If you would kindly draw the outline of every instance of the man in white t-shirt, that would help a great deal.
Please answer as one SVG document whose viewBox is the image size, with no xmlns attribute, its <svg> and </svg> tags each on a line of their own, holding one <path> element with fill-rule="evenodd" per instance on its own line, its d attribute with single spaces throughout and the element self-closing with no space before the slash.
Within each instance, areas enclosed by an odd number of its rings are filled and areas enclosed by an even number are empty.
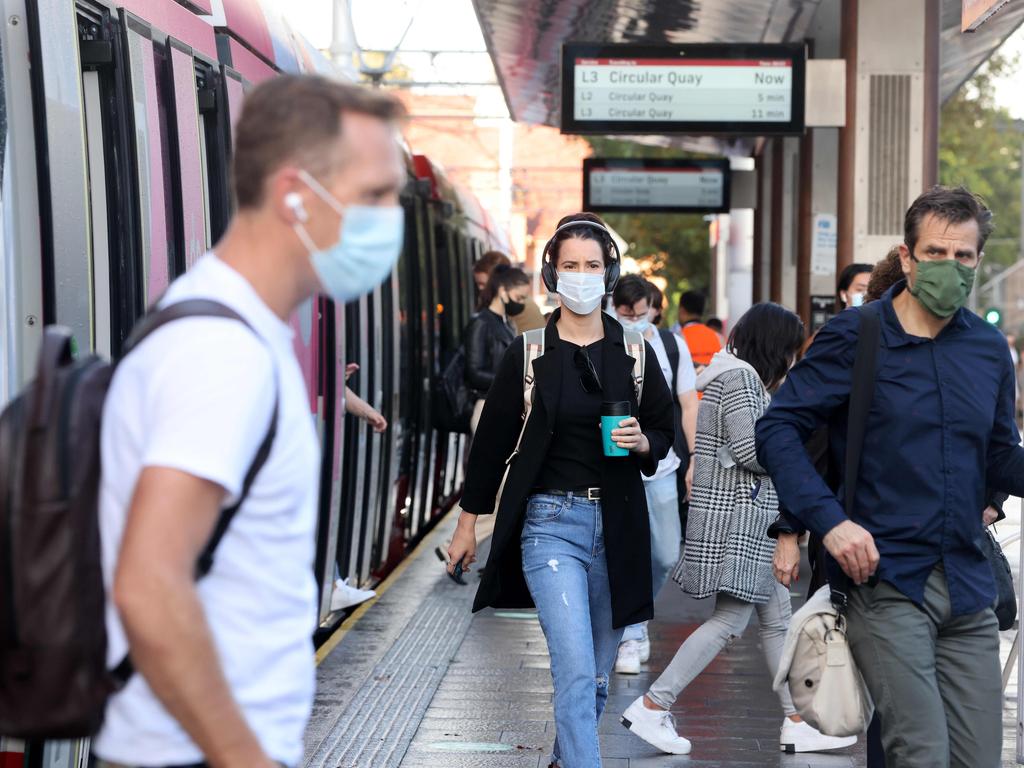
<svg viewBox="0 0 1024 768">
<path fill-rule="evenodd" d="M 297 767 L 303 755 L 303 734 L 311 710 L 315 675 L 311 638 L 316 618 L 313 566 L 320 454 L 306 390 L 294 352 L 288 317 L 318 291 L 344 302 L 374 287 L 392 269 L 402 243 L 402 216 L 397 194 L 406 179 L 394 129 L 404 110 L 391 97 L 318 77 L 286 76 L 262 83 L 249 94 L 236 127 L 233 176 L 237 213 L 222 241 L 164 294 L 161 307 L 192 299 L 210 299 L 225 305 L 246 320 L 205 317 L 183 318 L 154 330 L 118 367 L 105 406 L 101 442 L 103 472 L 100 495 L 103 568 L 107 591 L 108 662 L 115 667 L 128 653 L 137 672 L 109 701 L 104 726 L 91 745 L 99 766 L 180 766 L 201 764 L 229 768 Z M 276 412 L 276 432 L 269 455 L 215 552 L 212 571 L 196 583 L 195 567 L 223 508 L 234 504 Z"/>
<path fill-rule="evenodd" d="M 613 293 L 614 312 L 624 328 L 642 333 L 655 352 L 666 381 L 673 387 L 680 404 L 681 418 L 676 427 L 685 439 L 677 439 L 676 444 L 680 451 L 684 449 L 693 456 L 698 402 L 696 392 L 696 375 L 690 352 L 679 334 L 665 334 L 676 347 L 677 354 L 671 355 L 662 336 L 649 321 L 651 292 L 651 285 L 639 275 L 627 275 L 620 280 Z M 653 476 L 644 478 L 651 530 L 653 585 L 655 596 L 678 561 L 682 535 L 679 511 L 679 494 L 676 475 L 682 462 L 676 450 L 670 450 Z M 626 627 L 620 644 L 615 667 L 617 673 L 638 674 L 651 653 L 646 622 Z M 692 473 L 688 469 L 686 487 L 690 487 Z M 671 360 L 674 356 L 678 361 L 673 372 Z"/>
</svg>

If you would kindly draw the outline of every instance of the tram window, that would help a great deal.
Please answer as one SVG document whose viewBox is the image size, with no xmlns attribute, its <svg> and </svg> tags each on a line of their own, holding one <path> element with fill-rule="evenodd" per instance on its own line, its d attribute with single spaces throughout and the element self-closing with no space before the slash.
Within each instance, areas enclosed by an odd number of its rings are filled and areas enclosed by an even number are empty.
<svg viewBox="0 0 1024 768">
<path fill-rule="evenodd" d="M 170 213 L 172 200 L 170 148 L 168 138 L 166 90 L 166 52 L 163 46 L 154 43 L 148 26 L 128 15 L 126 33 L 134 111 L 136 162 L 138 171 L 139 221 L 145 305 L 151 305 L 167 287 L 172 273 L 171 257 L 175 250 L 175 233 Z"/>
<path fill-rule="evenodd" d="M 93 250 L 92 269 L 95 346 L 97 352 L 108 357 L 112 355 L 111 310 L 111 273 L 106 180 L 105 168 L 106 164 L 102 122 L 102 106 L 99 72 L 88 71 L 82 73 L 83 98 L 86 122 L 86 139 L 89 168 L 89 189 L 91 206 Z"/>
<path fill-rule="evenodd" d="M 172 76 L 176 127 L 178 168 L 175 174 L 180 186 L 180 230 L 179 250 L 185 269 L 191 268 L 209 247 L 207 195 L 204 180 L 204 166 L 196 91 L 195 64 L 191 49 L 178 41 L 170 39 L 168 49 Z"/>
</svg>

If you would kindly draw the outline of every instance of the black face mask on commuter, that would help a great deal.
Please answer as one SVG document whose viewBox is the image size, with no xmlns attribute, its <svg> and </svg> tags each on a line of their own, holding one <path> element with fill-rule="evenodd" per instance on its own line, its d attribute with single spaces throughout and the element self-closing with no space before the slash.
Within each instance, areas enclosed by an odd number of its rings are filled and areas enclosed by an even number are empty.
<svg viewBox="0 0 1024 768">
<path fill-rule="evenodd" d="M 506 314 L 510 317 L 514 317 L 520 315 L 525 309 L 525 304 L 510 299 L 504 303 Z"/>
</svg>

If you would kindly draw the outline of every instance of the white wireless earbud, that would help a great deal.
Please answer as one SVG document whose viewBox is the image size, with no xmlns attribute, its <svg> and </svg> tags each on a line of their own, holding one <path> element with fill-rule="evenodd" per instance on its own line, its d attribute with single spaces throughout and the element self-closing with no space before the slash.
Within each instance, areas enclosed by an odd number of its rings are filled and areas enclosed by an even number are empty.
<svg viewBox="0 0 1024 768">
<path fill-rule="evenodd" d="M 308 220 L 308 216 L 305 210 L 301 195 L 295 192 L 286 193 L 284 200 L 284 204 L 292 210 L 299 222 L 304 223 Z"/>
</svg>

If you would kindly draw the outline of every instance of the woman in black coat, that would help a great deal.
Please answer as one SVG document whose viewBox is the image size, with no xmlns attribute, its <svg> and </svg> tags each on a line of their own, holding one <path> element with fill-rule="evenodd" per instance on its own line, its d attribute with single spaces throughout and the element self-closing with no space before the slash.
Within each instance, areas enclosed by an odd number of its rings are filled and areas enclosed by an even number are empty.
<svg viewBox="0 0 1024 768">
<path fill-rule="evenodd" d="M 494 268 L 482 293 L 480 303 L 481 309 L 470 322 L 465 332 L 466 366 L 466 381 L 474 395 L 476 402 L 471 422 L 471 430 L 475 432 L 486 397 L 505 352 L 516 336 L 509 319 L 522 313 L 529 298 L 530 279 L 521 269 L 503 265 Z"/>
<path fill-rule="evenodd" d="M 513 343 L 505 354 L 487 398 L 470 457 L 460 519 L 449 553 L 451 563 L 471 564 L 476 556 L 476 515 L 491 513 L 507 466 L 509 470 L 498 508 L 489 560 L 473 607 L 536 607 L 551 657 L 556 731 L 552 764 L 570 768 L 600 767 L 597 727 L 608 693 L 608 679 L 623 627 L 653 617 L 649 523 L 641 472 L 652 476 L 674 440 L 672 399 L 653 350 L 644 343 L 642 395 L 638 404 L 634 360 L 627 352 L 622 326 L 600 310 L 601 301 L 618 276 L 618 254 L 609 232 L 593 213 L 564 217 L 544 251 L 544 283 L 560 295 L 562 308 L 553 314 L 543 334 L 542 348 L 532 367 L 535 382 L 531 413 L 523 427 L 525 344 Z M 630 453 L 623 457 L 605 456 L 599 423 L 602 402 L 628 401 L 634 417 L 623 418 L 611 438 Z"/>
</svg>

